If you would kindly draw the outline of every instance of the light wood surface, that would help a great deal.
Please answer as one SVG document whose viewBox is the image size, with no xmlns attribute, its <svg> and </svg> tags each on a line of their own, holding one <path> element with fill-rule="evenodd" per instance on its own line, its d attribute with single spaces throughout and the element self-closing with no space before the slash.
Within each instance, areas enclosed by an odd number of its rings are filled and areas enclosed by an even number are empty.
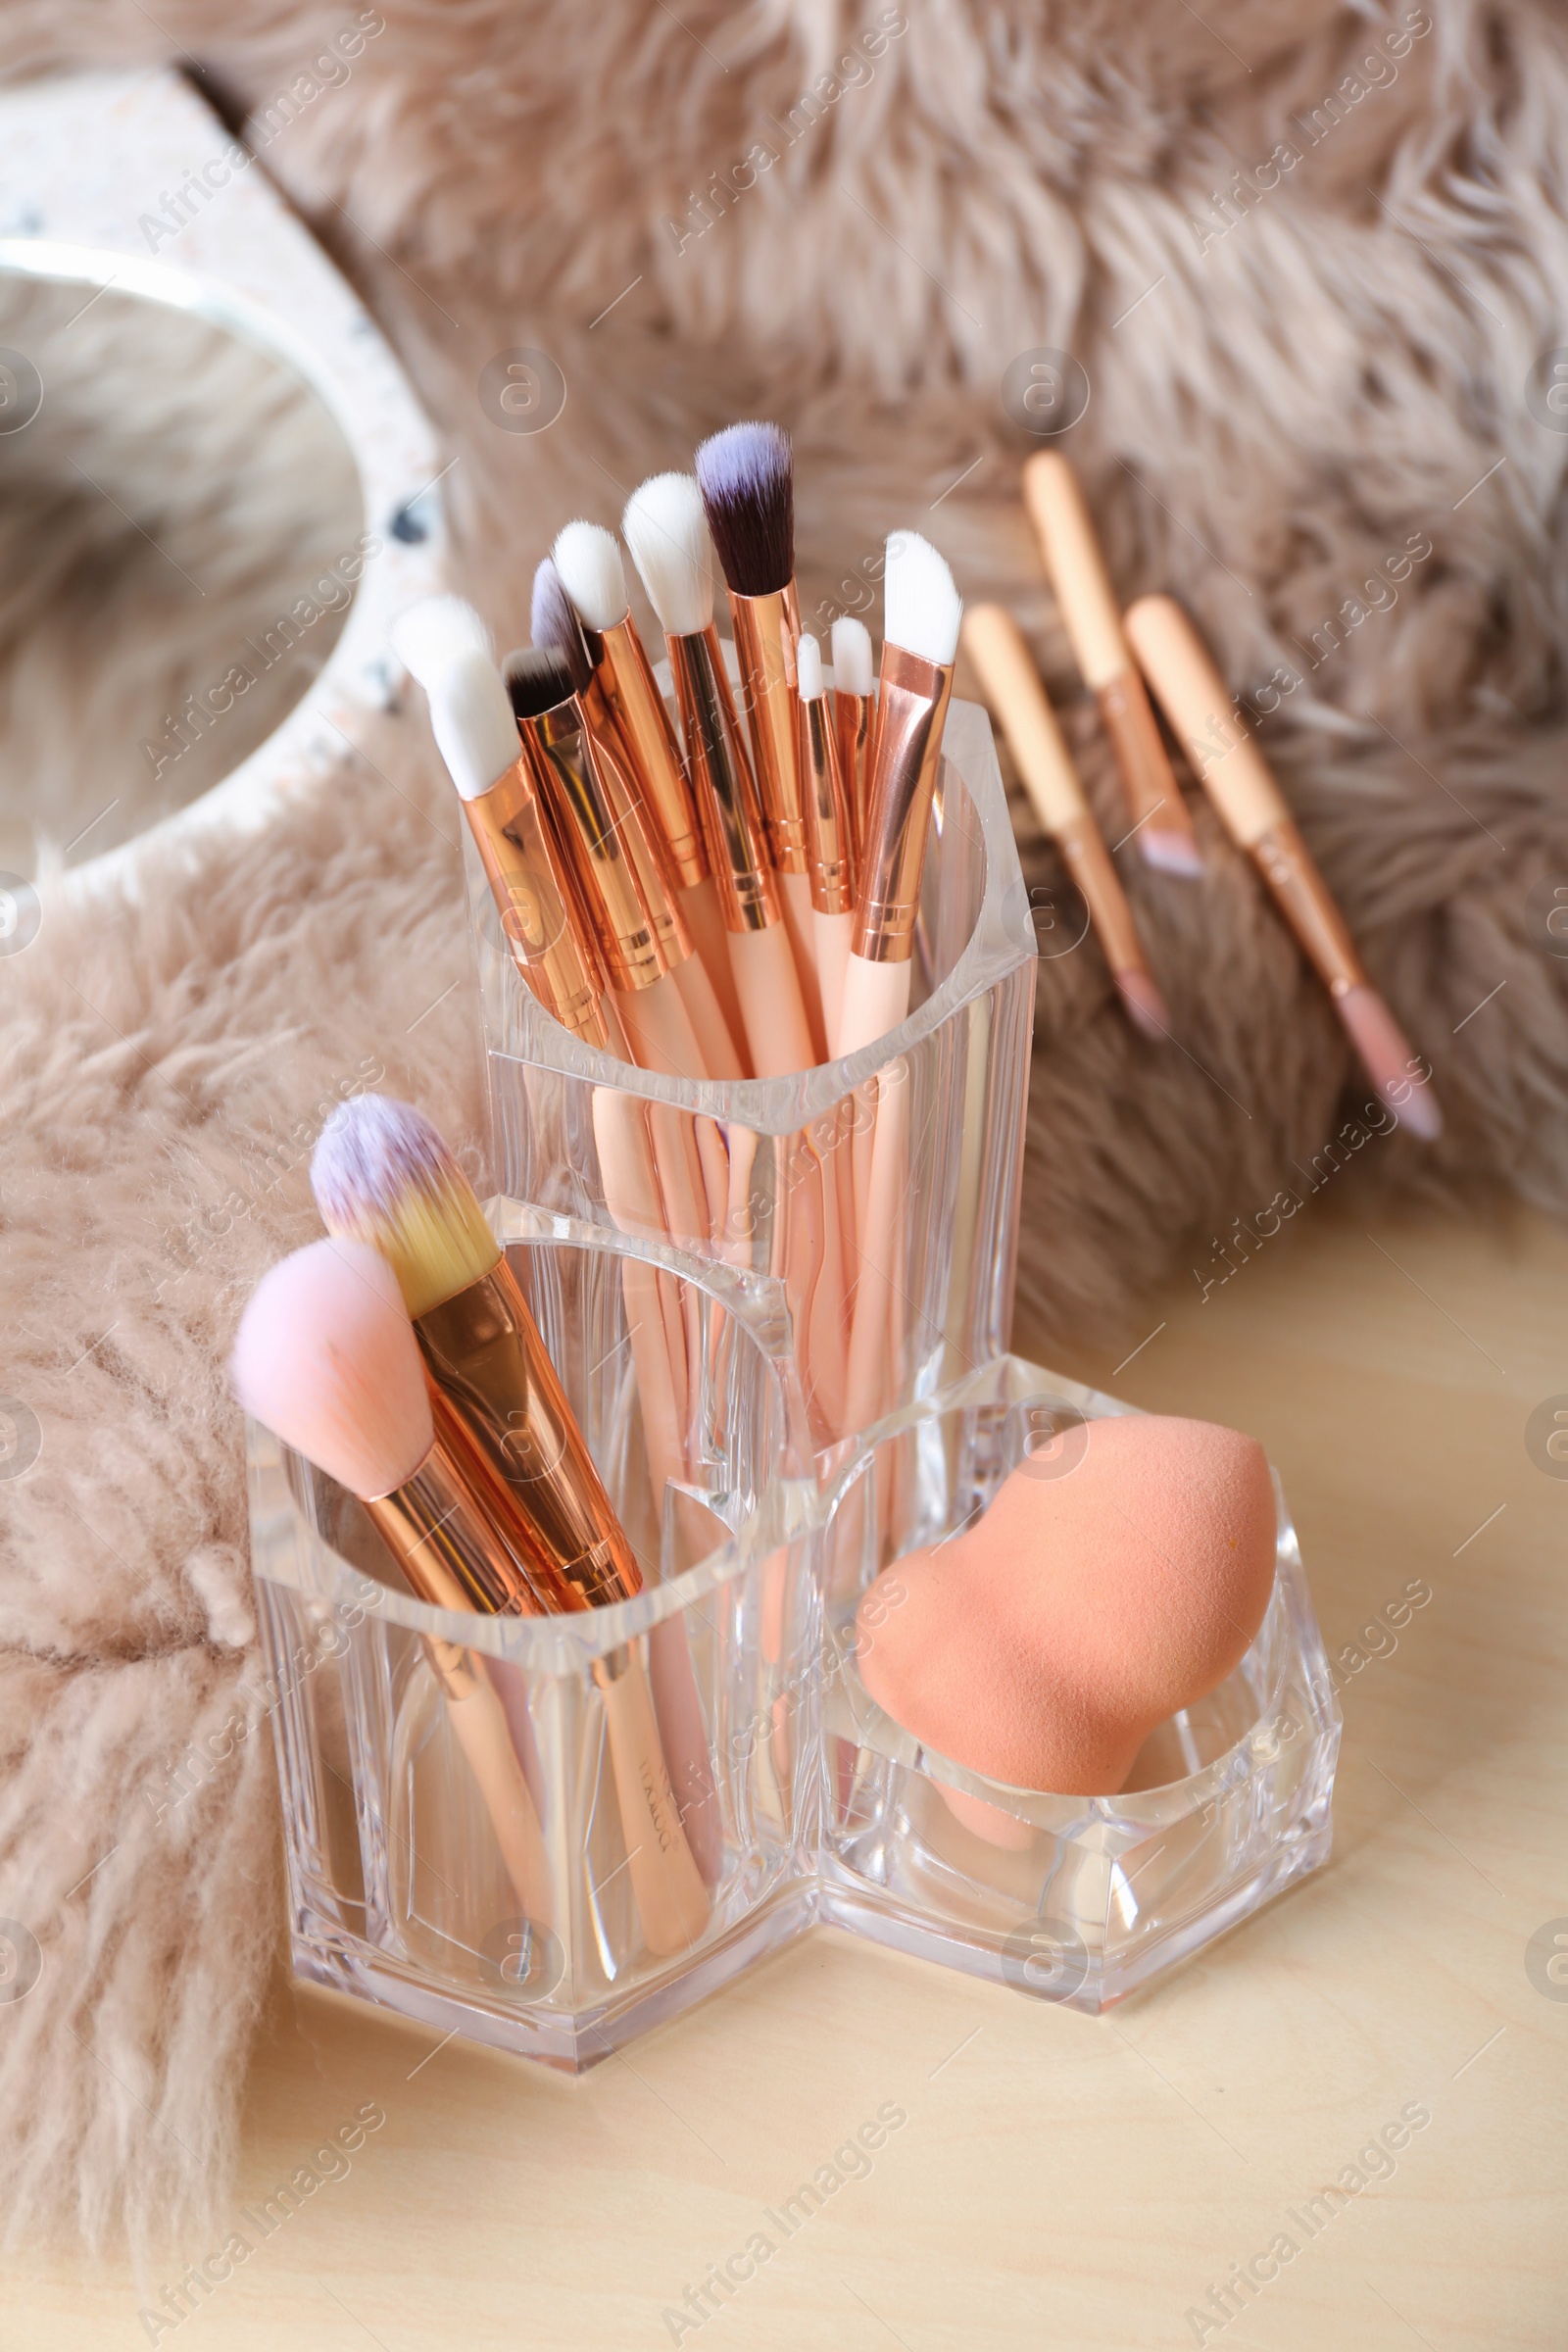
<svg viewBox="0 0 1568 2352">
<path fill-rule="evenodd" d="M 260 2199 L 369 2101 L 387 2118 L 350 2161 L 165 2343 L 199 2352 L 273 2347 L 650 2352 L 674 2340 L 662 2315 L 888 2102 L 907 2121 L 699 2331 L 703 2352 L 985 2352 L 992 2346 L 1153 2352 L 1199 2340 L 1188 2314 L 1412 2102 L 1431 2114 L 1383 2177 L 1352 2197 L 1233 2322 L 1202 2338 L 1231 2352 L 1556 2352 L 1568 2339 L 1568 2000 L 1538 1991 L 1525 1971 L 1531 1935 L 1568 1912 L 1564 1636 L 1568 1489 L 1526 1454 L 1531 1410 L 1568 1388 L 1568 1235 L 1529 1218 L 1504 1228 L 1364 1221 L 1323 1204 L 1203 1303 L 1194 1281 L 1151 1306 L 1149 1342 L 1117 1372 L 1110 1357 L 1057 1362 L 1147 1406 L 1228 1420 L 1258 1434 L 1283 1473 L 1331 1655 L 1416 1576 L 1433 1599 L 1344 1687 L 1346 1725 L 1330 1867 L 1169 1979 L 1097 2022 L 820 1931 L 581 2082 L 566 2081 L 316 1991 L 280 1982 L 250 2082 L 237 2207 Z M 0 2312 L 0 2344 L 88 2352 L 146 2342 L 129 2273 L 38 2262 L 13 2267 Z"/>
</svg>

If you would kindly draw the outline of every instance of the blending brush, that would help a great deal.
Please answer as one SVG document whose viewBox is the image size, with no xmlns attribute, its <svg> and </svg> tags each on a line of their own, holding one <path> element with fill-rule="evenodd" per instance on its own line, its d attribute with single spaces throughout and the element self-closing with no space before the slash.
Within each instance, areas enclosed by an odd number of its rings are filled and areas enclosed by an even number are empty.
<svg viewBox="0 0 1568 2352">
<path fill-rule="evenodd" d="M 1123 629 L 1119 610 L 1083 494 L 1070 462 L 1057 452 L 1039 452 L 1024 464 L 1023 494 L 1081 675 L 1097 699 L 1101 716 L 1114 748 L 1141 855 L 1149 865 L 1192 879 L 1203 868 L 1191 820 Z"/>
<path fill-rule="evenodd" d="M 979 676 L 985 696 L 999 717 L 1037 817 L 1059 851 L 1086 903 L 1117 989 L 1130 1018 L 1143 1033 L 1158 1040 L 1170 1036 L 1166 1009 L 1147 963 L 1131 908 L 1092 812 L 1025 640 L 1012 616 L 1000 606 L 983 605 L 966 610 L 960 639 Z"/>
<path fill-rule="evenodd" d="M 1252 858 L 1307 957 L 1318 972 L 1376 1090 L 1424 1141 L 1442 1134 L 1443 1116 L 1421 1061 L 1369 978 L 1336 905 L 1253 739 L 1243 726 L 1211 658 L 1185 611 L 1168 596 L 1149 596 L 1132 605 L 1126 616 L 1127 633 L 1147 676 L 1192 766 L 1236 844 Z"/>
<path fill-rule="evenodd" d="M 394 1271 L 431 1379 L 462 1416 L 476 1446 L 509 1488 L 540 1556 L 539 1584 L 562 1612 L 622 1601 L 642 1590 L 640 1569 L 596 1469 L 525 1298 L 459 1165 L 431 1123 L 408 1104 L 369 1095 L 341 1103 L 322 1128 L 312 1161 L 312 1188 L 328 1232 L 377 1248 Z M 689 1948 L 707 1924 L 710 1900 L 683 1829 L 640 1651 L 634 1642 L 596 1662 L 628 1849 L 628 1864 L 649 1944 L 662 1954 Z"/>
<path fill-rule="evenodd" d="M 744 421 L 705 439 L 695 453 L 694 468 L 714 548 L 726 580 L 756 777 L 783 912 L 819 1052 L 825 1051 L 819 1009 L 812 1002 L 815 983 L 814 936 L 803 782 L 798 759 L 795 648 L 802 630 L 794 573 L 794 473 L 790 436 L 776 424 Z"/>
<path fill-rule="evenodd" d="M 360 1499 L 419 1600 L 448 1610 L 535 1615 L 542 1603 L 516 1567 L 491 1517 L 482 1470 L 478 1472 L 461 1423 L 428 1382 L 395 1275 L 377 1251 L 353 1241 L 322 1241 L 286 1257 L 262 1278 L 242 1316 L 230 1366 L 231 1386 L 246 1411 Z M 485 1801 L 503 1858 L 526 1918 L 544 1928 L 554 1916 L 549 1864 L 536 1809 L 508 1729 L 504 1706 L 479 1655 L 430 1636 L 424 1645 L 444 1690 L 451 1723 Z"/>
<path fill-rule="evenodd" d="M 724 921 L 691 784 L 669 716 L 629 606 L 621 555 L 613 535 L 602 525 L 577 519 L 561 530 L 552 552 L 559 577 L 579 618 L 595 679 L 618 724 L 633 762 L 635 780 L 677 887 L 679 906 L 719 1003 L 732 1053 L 744 1050 L 744 1026 L 732 977 Z M 729 1077 L 720 1048 L 710 1039 L 706 1046 L 712 1077 Z"/>
<path fill-rule="evenodd" d="M 621 725 L 592 662 L 582 627 L 554 562 L 547 558 L 535 569 L 530 625 L 535 647 L 560 656 L 583 715 L 612 823 L 667 965 L 686 1009 L 702 1058 L 702 1071 L 678 1073 L 732 1080 L 742 1077 L 742 1066 L 722 1009 L 680 906 L 681 895 L 638 781 L 638 769 Z M 514 656 L 505 664 L 510 687 Z"/>
<path fill-rule="evenodd" d="M 586 928 L 571 873 L 559 845 L 532 770 L 522 752 L 512 703 L 483 621 L 472 608 L 455 596 L 439 596 L 416 603 L 402 614 L 393 629 L 395 651 L 427 694 L 433 731 L 478 848 L 514 961 L 543 1007 L 573 1035 L 602 1049 L 610 1033 L 600 1004 L 607 978 Z"/>
<path fill-rule="evenodd" d="M 854 851 L 857 860 L 863 857 L 869 782 L 870 748 L 874 712 L 872 642 L 864 623 L 848 613 L 832 621 L 831 652 L 834 680 L 834 710 L 842 774 L 851 805 Z"/>
<path fill-rule="evenodd" d="M 713 622 L 710 533 L 698 485 L 691 476 L 668 472 L 644 482 L 627 504 L 622 526 L 633 560 L 663 628 L 711 869 L 719 891 L 731 964 L 753 1068 L 760 1079 L 788 1075 L 812 1066 L 816 1057 L 797 968 L 781 914 L 754 782 Z"/>
<path fill-rule="evenodd" d="M 899 1025 L 907 1016 L 912 954 L 923 864 L 962 609 L 951 571 L 937 550 L 913 531 L 896 531 L 886 541 L 885 622 L 865 836 L 861 858 L 855 937 L 847 973 L 839 1054 L 851 1054 Z"/>
</svg>

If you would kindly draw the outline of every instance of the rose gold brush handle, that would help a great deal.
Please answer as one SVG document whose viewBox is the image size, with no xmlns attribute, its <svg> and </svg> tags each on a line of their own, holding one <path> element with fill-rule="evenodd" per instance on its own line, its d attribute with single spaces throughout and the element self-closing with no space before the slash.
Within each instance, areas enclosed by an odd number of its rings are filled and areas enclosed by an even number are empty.
<svg viewBox="0 0 1568 2352">
<path fill-rule="evenodd" d="M 542 1007 L 573 1035 L 602 1048 L 608 1036 L 599 1003 L 606 984 L 605 970 L 590 941 L 572 876 L 554 834 L 525 754 L 486 793 L 462 803 L 482 860 L 514 961 Z"/>
<path fill-rule="evenodd" d="M 425 1639 L 425 1648 L 443 1689 L 449 1720 L 482 1796 L 506 1867 L 524 1918 L 546 1930 L 554 1925 L 554 1900 L 548 1849 L 529 1788 L 514 1744 L 504 1706 L 475 1654 L 432 1636 Z"/>
<path fill-rule="evenodd" d="M 680 1821 L 680 1810 L 668 1771 L 652 1693 L 644 1664 L 633 1644 L 595 1664 L 594 1675 L 602 1693 L 612 1767 L 628 1851 L 628 1870 L 649 1948 L 661 1956 L 670 1956 L 689 1949 L 701 1937 L 710 1915 L 710 1900 Z"/>
</svg>

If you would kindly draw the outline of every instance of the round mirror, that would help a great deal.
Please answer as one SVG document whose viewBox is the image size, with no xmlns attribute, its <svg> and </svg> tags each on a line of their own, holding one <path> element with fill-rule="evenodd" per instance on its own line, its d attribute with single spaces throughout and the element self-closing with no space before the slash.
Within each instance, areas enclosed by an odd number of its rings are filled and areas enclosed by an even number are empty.
<svg viewBox="0 0 1568 2352">
<path fill-rule="evenodd" d="M 0 870 L 32 877 L 42 859 L 77 865 L 130 840 L 229 774 L 278 727 L 323 667 L 346 623 L 370 542 L 356 459 L 326 405 L 284 360 L 192 310 L 123 290 L 0 269 Z"/>
</svg>

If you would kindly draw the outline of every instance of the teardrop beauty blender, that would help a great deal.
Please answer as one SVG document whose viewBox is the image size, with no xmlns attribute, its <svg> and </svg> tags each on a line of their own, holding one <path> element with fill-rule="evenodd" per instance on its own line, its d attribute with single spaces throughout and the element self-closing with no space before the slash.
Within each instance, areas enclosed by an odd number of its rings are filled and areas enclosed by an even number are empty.
<svg viewBox="0 0 1568 2352">
<path fill-rule="evenodd" d="M 1276 1538 L 1274 1497 L 1264 1453 L 1255 1441 L 1221 1426 L 1180 1418 L 1140 1415 L 1090 1420 L 1072 1441 L 1073 1468 L 1027 1461 L 1010 1473 L 984 1516 L 961 1535 L 896 1560 L 861 1596 L 860 1676 L 872 1698 L 917 1739 L 957 1763 L 1016 1788 L 1069 1794 L 1112 1794 L 1122 1788 L 1144 1740 L 1160 1722 L 1211 1691 L 1244 1656 L 1261 1625 L 1273 1585 Z"/>
</svg>

